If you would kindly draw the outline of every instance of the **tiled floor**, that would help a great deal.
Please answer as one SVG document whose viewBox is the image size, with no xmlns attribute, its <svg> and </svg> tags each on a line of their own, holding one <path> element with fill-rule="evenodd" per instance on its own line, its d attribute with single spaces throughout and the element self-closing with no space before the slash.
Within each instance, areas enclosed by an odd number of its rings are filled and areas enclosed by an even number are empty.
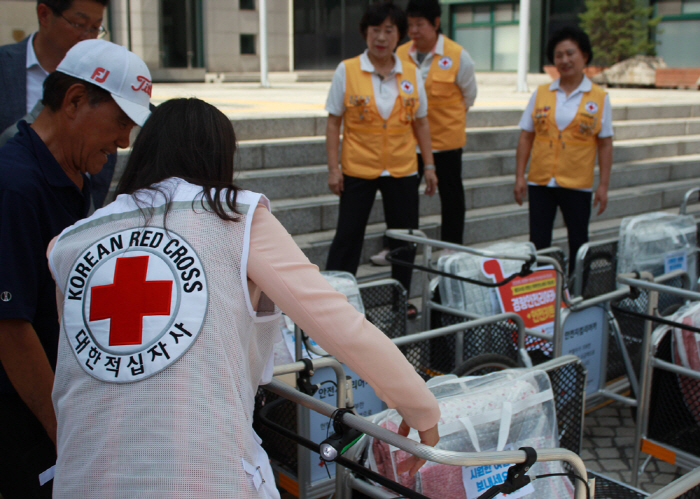
<svg viewBox="0 0 700 499">
<path fill-rule="evenodd" d="M 635 426 L 630 408 L 618 402 L 615 402 L 585 415 L 584 426 L 583 449 L 581 456 L 589 470 L 598 472 L 615 480 L 630 484 L 632 480 L 631 466 L 633 457 Z M 638 488 L 650 493 L 654 492 L 666 485 L 683 474 L 683 470 L 658 459 L 652 458 L 640 478 Z M 646 455 L 642 454 L 641 463 Z"/>
</svg>

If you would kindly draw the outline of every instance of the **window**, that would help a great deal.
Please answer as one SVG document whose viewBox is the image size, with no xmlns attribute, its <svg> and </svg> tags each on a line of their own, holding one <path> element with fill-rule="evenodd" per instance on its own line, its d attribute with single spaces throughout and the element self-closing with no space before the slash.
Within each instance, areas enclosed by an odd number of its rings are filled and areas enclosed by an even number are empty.
<svg viewBox="0 0 700 499">
<path fill-rule="evenodd" d="M 517 69 L 517 62 L 519 7 L 518 3 L 492 3 L 487 4 L 458 5 L 453 8 L 453 39 L 468 51 L 475 63 L 476 70 L 483 71 L 512 71 Z"/>
<path fill-rule="evenodd" d="M 240 34 L 240 54 L 249 54 L 256 55 L 255 44 L 255 34 Z"/>
<path fill-rule="evenodd" d="M 242 10 L 255 10 L 255 0 L 239 0 L 239 9 Z"/>
</svg>

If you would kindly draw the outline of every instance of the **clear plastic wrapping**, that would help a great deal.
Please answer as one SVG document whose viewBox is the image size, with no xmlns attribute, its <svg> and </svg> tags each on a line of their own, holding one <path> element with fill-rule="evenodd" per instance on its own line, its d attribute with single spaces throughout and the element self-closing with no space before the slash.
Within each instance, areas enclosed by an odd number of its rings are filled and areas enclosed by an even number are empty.
<svg viewBox="0 0 700 499">
<path fill-rule="evenodd" d="M 489 288 L 445 277 L 439 277 L 439 284 L 440 295 L 443 305 L 477 315 L 482 316 L 494 315 L 502 312 L 497 296 L 495 288 Z M 491 279 L 483 275 L 481 268 L 481 263 L 484 257 L 466 253 L 458 252 L 442 256 L 438 261 L 438 270 L 455 275 L 491 283 Z M 483 249 L 501 255 L 518 255 L 527 256 L 535 254 L 535 246 L 529 242 L 502 242 Z M 503 259 L 502 264 L 503 271 L 506 276 L 521 270 L 523 261 Z"/>
<path fill-rule="evenodd" d="M 536 448 L 558 448 L 558 439 L 555 407 L 549 376 L 543 371 L 508 370 L 479 377 L 457 378 L 451 375 L 435 378 L 427 383 L 439 402 L 441 411 L 439 426 L 440 441 L 435 448 L 461 452 L 480 452 L 517 449 L 526 446 Z M 370 444 L 370 467 L 387 477 L 432 498 L 473 499 L 467 490 L 483 492 L 491 486 L 502 482 L 508 466 L 500 466 L 463 468 L 428 462 L 413 478 L 406 473 L 397 474 L 397 466 L 410 455 L 381 441 L 373 440 Z M 524 497 L 559 498 L 573 497 L 573 488 L 567 479 L 558 479 L 534 481 L 534 491 Z M 396 432 L 402 417 L 392 408 L 374 416 L 374 422 Z M 561 462 L 538 462 L 531 468 L 530 475 L 562 472 Z M 417 432 L 412 429 L 409 438 L 419 441 Z"/>
<path fill-rule="evenodd" d="M 678 215 L 661 212 L 655 212 L 631 217 L 624 217 L 620 225 L 617 274 L 638 271 L 648 271 L 657 276 L 678 269 L 686 270 L 693 284 L 697 279 L 697 257 L 696 224 L 693 215 Z"/>
</svg>

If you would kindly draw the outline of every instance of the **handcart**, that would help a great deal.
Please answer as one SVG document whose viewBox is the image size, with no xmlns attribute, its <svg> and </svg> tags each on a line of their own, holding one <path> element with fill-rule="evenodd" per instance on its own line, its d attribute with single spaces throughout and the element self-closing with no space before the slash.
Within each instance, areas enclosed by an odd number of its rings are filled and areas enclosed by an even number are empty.
<svg viewBox="0 0 700 499">
<path fill-rule="evenodd" d="M 700 301 L 700 293 L 667 286 L 653 282 L 648 275 L 639 276 L 619 275 L 617 281 L 632 287 L 646 290 L 648 294 L 647 306 L 643 313 L 631 312 L 644 320 L 644 333 L 642 343 L 641 371 L 642 375 L 637 407 L 636 442 L 633 464 L 633 481 L 635 485 L 644 466 L 640 467 L 641 451 L 649 455 L 645 463 L 653 456 L 685 469 L 700 467 L 700 370 L 693 370 L 674 362 L 674 353 L 679 347 L 673 344 L 672 337 L 674 328 L 689 330 L 693 327 L 659 316 L 659 295 L 672 294 L 685 300 Z"/>
<path fill-rule="evenodd" d="M 265 389 L 294 403 L 317 412 L 328 418 L 332 418 L 335 431 L 344 431 L 339 427 L 346 425 L 419 457 L 438 463 L 462 466 L 480 466 L 488 464 L 500 465 L 525 462 L 530 457 L 522 451 L 467 453 L 438 450 L 409 440 L 353 414 L 349 411 L 338 414 L 339 405 L 345 408 L 345 403 L 339 400 L 350 392 L 343 390 L 338 396 L 338 405 L 332 405 L 299 392 L 285 383 L 275 379 Z M 339 458 L 336 462 L 335 498 L 347 498 L 352 497 L 351 489 L 356 489 L 371 497 L 395 497 L 369 483 L 359 479 L 359 475 L 367 475 L 363 467 Z M 576 498 L 586 498 L 587 475 L 581 459 L 573 452 L 566 449 L 537 449 L 537 460 L 541 461 L 564 460 L 579 480 L 575 480 Z M 320 446 L 297 436 L 294 431 L 287 428 L 275 421 L 275 405 L 280 402 L 273 402 L 257 411 L 258 425 L 269 428 L 285 436 L 290 437 L 324 455 L 333 455 L 333 450 L 327 446 L 335 445 L 334 434 Z M 567 382 L 562 380 L 577 372 L 580 376 L 578 386 L 581 390 L 583 386 L 583 372 L 577 359 L 571 357 L 555 361 L 547 367 L 550 378 L 554 377 L 553 390 L 559 394 L 562 386 L 567 386 Z M 275 367 L 275 375 L 296 371 L 303 371 L 308 367 L 302 362 Z M 339 387 L 343 374 L 339 364 L 331 358 L 311 360 L 313 369 L 335 362 Z M 570 407 L 575 397 L 569 380 L 568 395 Z M 397 489 L 408 497 L 424 497 L 407 490 Z M 579 424 L 582 415 L 579 409 L 578 414 Z M 372 476 L 376 481 L 382 477 Z M 580 435 L 574 441 L 580 442 Z M 349 474 L 348 467 L 354 472 Z M 352 396 L 347 400 L 352 402 Z"/>
<path fill-rule="evenodd" d="M 506 325 L 468 335 L 457 335 L 456 354 L 462 356 L 462 361 L 489 359 L 492 353 L 507 357 L 523 366 L 531 366 L 533 352 L 543 354 L 545 358 L 555 358 L 566 353 L 572 353 L 582 358 L 588 370 L 587 406 L 591 407 L 607 399 L 614 399 L 631 406 L 637 405 L 634 397 L 638 392 L 639 354 L 642 326 L 638 319 L 636 324 L 625 323 L 622 329 L 618 324 L 618 319 L 611 314 L 609 306 L 610 301 L 618 301 L 631 308 L 644 306 L 646 295 L 633 294 L 630 287 L 622 285 L 604 294 L 585 299 L 581 297 L 568 298 L 563 292 L 563 274 L 557 260 L 539 255 L 498 254 L 434 240 L 397 230 L 391 230 L 386 233 L 395 238 L 423 246 L 424 261 L 419 270 L 438 273 L 431 266 L 430 259 L 433 248 L 446 248 L 489 258 L 499 258 L 522 261 L 525 265 L 546 264 L 554 267 L 556 282 L 552 333 L 526 329 L 524 341 Z M 444 325 L 475 318 L 474 314 L 445 306 L 433 300 L 432 287 L 426 280 L 423 298 L 424 325 Z M 675 271 L 656 278 L 657 282 L 688 288 L 691 284 L 683 271 Z M 430 322 L 430 316 L 434 311 L 440 314 L 441 323 Z M 662 295 L 664 300 L 677 301 L 674 295 Z M 631 388 L 633 397 L 622 395 Z M 451 279 L 463 279 L 458 276 L 448 275 Z"/>
<path fill-rule="evenodd" d="M 367 497 L 382 499 L 394 499 L 398 496 L 421 499 L 426 497 L 410 489 L 396 487 L 385 479 L 370 472 L 357 463 L 360 446 L 350 446 L 344 457 L 339 444 L 346 437 L 354 439 L 357 434 L 364 433 L 412 454 L 433 462 L 461 466 L 481 466 L 489 464 L 524 463 L 530 456 L 523 451 L 465 453 L 437 450 L 407 439 L 347 412 L 338 413 L 338 406 L 343 406 L 342 397 L 352 405 L 352 396 L 348 397 L 348 392 L 339 393 L 337 405 L 331 405 L 299 392 L 285 383 L 276 379 L 264 389 L 281 397 L 278 401 L 294 404 L 319 413 L 333 423 L 334 434 L 320 444 L 298 437 L 295 433 L 274 421 L 274 402 L 258 411 L 258 423 L 269 428 L 287 438 L 291 438 L 315 452 L 336 460 L 336 478 L 333 491 L 335 498 L 351 498 L 355 490 Z M 568 469 L 582 480 L 574 480 L 576 499 L 581 497 L 618 499 L 636 499 L 650 496 L 642 491 L 595 473 L 586 472 L 576 453 L 565 449 L 537 449 L 537 460 L 562 460 L 568 464 Z M 583 414 L 582 407 L 583 372 L 580 361 L 571 355 L 542 364 L 552 382 L 552 389 L 564 400 L 572 392 L 571 380 L 578 377 L 579 397 L 569 400 L 562 411 L 568 411 L 581 422 Z M 678 498 L 691 499 L 700 497 L 700 468 L 682 477 L 651 496 L 655 499 L 667 499 Z M 302 371 L 308 367 L 300 362 L 276 368 L 275 375 L 292 371 Z M 318 359 L 313 361 L 313 369 L 336 361 L 331 359 Z M 341 381 L 343 368 L 334 367 Z"/>
</svg>

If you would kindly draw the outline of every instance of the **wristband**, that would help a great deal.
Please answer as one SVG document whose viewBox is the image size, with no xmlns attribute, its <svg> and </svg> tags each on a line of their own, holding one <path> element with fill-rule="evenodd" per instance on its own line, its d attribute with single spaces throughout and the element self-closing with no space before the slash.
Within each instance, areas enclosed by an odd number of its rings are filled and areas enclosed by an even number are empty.
<svg viewBox="0 0 700 499">
<path fill-rule="evenodd" d="M 435 170 L 435 165 L 433 164 L 425 164 L 423 168 L 425 169 L 423 170 Z"/>
</svg>

